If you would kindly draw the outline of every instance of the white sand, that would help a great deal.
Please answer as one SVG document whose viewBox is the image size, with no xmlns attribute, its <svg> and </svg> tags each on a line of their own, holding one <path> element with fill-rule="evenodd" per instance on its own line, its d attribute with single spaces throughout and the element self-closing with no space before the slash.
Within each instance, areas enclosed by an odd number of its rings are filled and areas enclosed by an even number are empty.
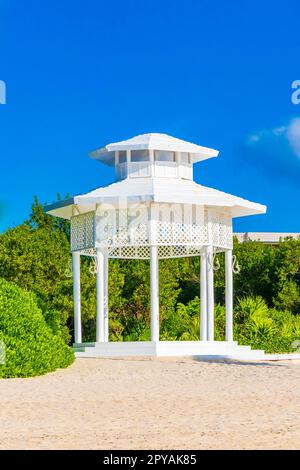
<svg viewBox="0 0 300 470">
<path fill-rule="evenodd" d="M 79 359 L 68 369 L 37 378 L 0 380 L 0 449 L 7 449 L 156 449 L 263 449 L 300 449 L 300 362 L 246 363 L 209 363 L 188 359 L 137 359 Z"/>
</svg>

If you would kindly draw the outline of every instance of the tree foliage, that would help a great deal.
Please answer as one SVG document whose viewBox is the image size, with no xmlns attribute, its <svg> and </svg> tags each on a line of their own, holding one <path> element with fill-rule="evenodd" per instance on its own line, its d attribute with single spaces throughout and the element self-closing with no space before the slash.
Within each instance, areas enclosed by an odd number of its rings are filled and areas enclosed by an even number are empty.
<svg viewBox="0 0 300 470">
<path fill-rule="evenodd" d="M 16 285 L 0 278 L 0 339 L 5 345 L 5 363 L 0 365 L 0 377 L 25 377 L 39 375 L 52 371 L 58 368 L 66 367 L 72 363 L 74 359 L 73 351 L 68 347 L 60 336 L 54 335 L 44 318 L 36 303 L 35 295 L 30 292 L 26 292 Z"/>
</svg>

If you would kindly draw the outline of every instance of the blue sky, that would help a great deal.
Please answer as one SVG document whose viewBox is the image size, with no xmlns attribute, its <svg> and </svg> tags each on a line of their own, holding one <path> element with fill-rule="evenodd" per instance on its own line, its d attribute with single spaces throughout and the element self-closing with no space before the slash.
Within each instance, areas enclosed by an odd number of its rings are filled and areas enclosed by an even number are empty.
<svg viewBox="0 0 300 470">
<path fill-rule="evenodd" d="M 220 158 L 197 164 L 194 177 L 198 182 L 268 205 L 268 215 L 236 219 L 235 229 L 241 231 L 300 231 L 299 205 L 300 187 L 300 106 L 291 103 L 292 82 L 300 78 L 299 2 L 231 1 L 126 0 L 120 1 L 85 0 L 37 1 L 0 0 L 0 78 L 7 84 L 7 105 L 0 105 L 0 156 L 1 160 L 0 215 L 0 231 L 20 223 L 28 216 L 33 195 L 37 195 L 42 202 L 53 202 L 57 192 L 77 194 L 111 182 L 114 177 L 111 170 L 87 157 L 88 151 L 109 142 L 128 138 L 144 132 L 161 132 L 220 150 Z"/>
</svg>

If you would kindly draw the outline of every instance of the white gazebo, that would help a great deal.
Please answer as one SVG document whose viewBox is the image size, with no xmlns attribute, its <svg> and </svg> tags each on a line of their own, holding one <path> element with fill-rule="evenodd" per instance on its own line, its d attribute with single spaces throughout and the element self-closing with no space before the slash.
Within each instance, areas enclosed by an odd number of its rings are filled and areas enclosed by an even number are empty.
<svg viewBox="0 0 300 470">
<path fill-rule="evenodd" d="M 265 206 L 210 188 L 200 185 L 193 181 L 193 164 L 218 156 L 218 151 L 197 145 L 163 134 L 152 133 L 137 136 L 128 140 L 109 144 L 92 152 L 91 157 L 107 165 L 115 167 L 117 181 L 112 184 L 46 207 L 48 214 L 71 220 L 71 248 L 73 260 L 75 346 L 78 356 L 162 355 L 185 355 L 235 357 L 259 357 L 263 352 L 250 350 L 249 346 L 239 346 L 233 339 L 233 303 L 232 218 L 266 213 Z M 127 342 L 109 342 L 108 281 L 108 258 L 141 259 L 150 259 L 151 313 L 151 341 Z M 200 290 L 200 324 L 199 341 L 159 341 L 159 259 L 195 256 L 201 257 Z M 96 264 L 97 306 L 95 343 L 82 343 L 80 280 L 80 255 L 95 257 Z M 226 341 L 214 341 L 214 256 L 215 252 L 225 252 Z"/>
</svg>

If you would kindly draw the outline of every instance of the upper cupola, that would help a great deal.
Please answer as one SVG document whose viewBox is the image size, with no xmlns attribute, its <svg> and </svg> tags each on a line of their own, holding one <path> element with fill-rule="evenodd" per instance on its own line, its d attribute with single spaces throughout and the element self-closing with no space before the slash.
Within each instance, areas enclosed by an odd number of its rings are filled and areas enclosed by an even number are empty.
<svg viewBox="0 0 300 470">
<path fill-rule="evenodd" d="M 127 178 L 150 177 L 176 178 L 193 180 L 193 164 L 213 157 L 217 157 L 219 152 L 213 149 L 204 147 L 169 136 L 165 134 L 155 133 L 149 133 L 137 136 L 124 141 L 109 144 L 90 153 L 91 157 L 110 166 L 115 166 L 116 172 L 116 179 L 119 180 Z"/>
</svg>

